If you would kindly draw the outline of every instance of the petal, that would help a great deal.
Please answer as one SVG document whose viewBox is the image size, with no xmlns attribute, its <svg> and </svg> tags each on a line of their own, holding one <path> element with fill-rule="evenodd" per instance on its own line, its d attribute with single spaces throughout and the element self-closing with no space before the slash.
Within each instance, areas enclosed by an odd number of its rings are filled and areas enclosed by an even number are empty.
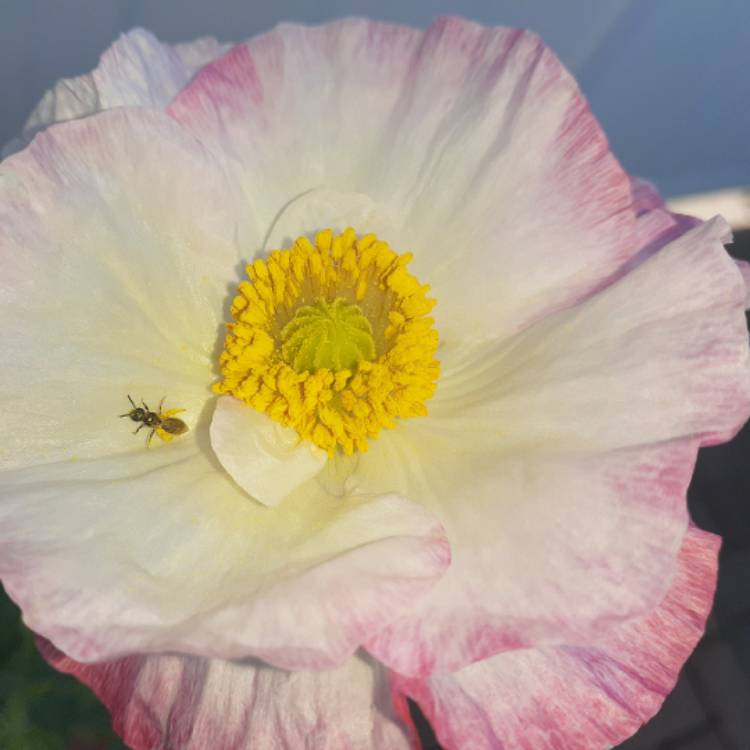
<svg viewBox="0 0 750 750">
<path fill-rule="evenodd" d="M 615 279 L 625 275 L 668 244 L 702 223 L 698 218 L 674 213 L 667 209 L 655 186 L 643 179 L 631 178 L 631 187 L 634 210 L 636 214 L 636 243 L 640 250 L 625 264 L 620 269 Z"/>
<path fill-rule="evenodd" d="M 636 222 L 636 229 L 637 245 L 641 250 L 622 266 L 615 278 L 619 278 L 625 275 L 665 246 L 680 237 L 691 229 L 700 225 L 701 221 L 692 217 L 673 213 L 662 207 L 645 211 L 638 216 Z"/>
<path fill-rule="evenodd" d="M 180 85 L 181 90 L 194 74 L 207 64 L 221 56 L 231 49 L 233 44 L 221 42 L 212 37 L 201 37 L 190 41 L 176 44 L 172 47 L 184 65 L 188 75 L 188 81 Z M 144 33 L 144 29 L 136 29 L 129 33 L 138 31 Z M 153 68 L 153 61 L 148 66 L 149 70 Z M 170 99 L 178 92 L 170 93 Z"/>
<path fill-rule="evenodd" d="M 750 310 L 750 262 L 738 260 L 736 263 L 741 273 L 746 287 L 745 308 Z"/>
<path fill-rule="evenodd" d="M 750 414 L 750 376 L 747 329 L 744 313 L 745 287 L 736 265 L 723 249 L 729 229 L 720 217 L 692 229 L 634 267 L 632 271 L 573 309 L 551 316 L 502 343 L 486 347 L 460 362 L 447 363 L 431 408 L 431 415 L 459 434 L 496 435 L 499 450 L 543 448 L 562 451 L 605 450 L 696 435 L 706 444 L 731 438 Z"/>
<path fill-rule="evenodd" d="M 0 178 L 0 250 L 3 264 L 1 332 L 13 366 L 2 371 L 7 430 L 15 436 L 3 456 L 5 468 L 30 467 L 3 473 L 1 575 L 31 625 L 72 656 L 85 661 L 138 652 L 179 650 L 232 658 L 251 654 L 287 667 L 328 667 L 340 663 L 368 636 L 429 590 L 448 565 L 449 553 L 440 524 L 427 512 L 400 497 L 330 497 L 315 484 L 301 488 L 273 515 L 238 490 L 217 463 L 208 443 L 208 413 L 216 344 L 222 331 L 227 289 L 243 253 L 243 209 L 235 201 L 236 191 L 212 158 L 168 117 L 144 110 L 122 109 L 51 127 L 27 149 L 3 162 Z M 190 433 L 148 452 L 117 418 L 127 407 L 127 392 L 155 404 L 165 394 L 168 408 L 187 407 Z M 259 233 L 248 254 L 262 247 Z"/>
<path fill-rule="evenodd" d="M 386 670 L 364 657 L 353 657 L 337 670 L 318 672 L 285 672 L 250 661 L 237 662 L 178 655 L 131 656 L 116 661 L 99 664 L 81 664 L 68 657 L 42 638 L 37 644 L 46 661 L 61 672 L 71 674 L 91 688 L 112 713 L 114 728 L 132 750 L 205 750 L 209 748 L 241 750 L 298 750 L 303 747 L 324 750 L 406 750 L 410 747 L 405 727 L 392 711 Z"/>
<path fill-rule="evenodd" d="M 588 643 L 617 622 L 651 610 L 664 596 L 674 573 L 676 557 L 687 521 L 685 495 L 695 462 L 696 444 L 686 441 L 599 454 L 568 456 L 538 453 L 499 454 L 479 447 L 483 435 L 463 446 L 425 420 L 408 431 L 400 429 L 401 440 L 377 441 L 355 474 L 363 487 L 403 486 L 442 519 L 451 544 L 453 562 L 447 574 L 423 600 L 375 635 L 366 644 L 369 651 L 395 671 L 413 676 L 454 670 L 498 652 L 541 644 Z M 404 475 L 383 476 L 383 466 L 400 463 Z"/>
<path fill-rule="evenodd" d="M 715 590 L 719 538 L 691 527 L 681 548 L 677 574 L 666 598 L 650 615 L 614 626 L 605 636 L 588 646 L 521 650 L 500 655 L 451 674 L 437 675 L 425 680 L 396 678 L 396 687 L 418 701 L 434 728 L 438 739 L 446 750 L 503 748 L 507 750 L 558 750 L 604 750 L 622 742 L 655 714 L 677 680 L 678 672 L 703 633 Z"/>
<path fill-rule="evenodd" d="M 653 183 L 641 178 L 631 177 L 630 180 L 633 203 L 633 208 L 637 216 L 639 216 L 650 211 L 664 207 L 664 201 Z"/>
<path fill-rule="evenodd" d="M 122 454 L 106 459 L 53 464 L 0 475 L 0 575 L 8 593 L 21 606 L 27 624 L 75 659 L 91 662 L 132 653 L 186 652 L 223 658 L 255 656 L 287 669 L 328 668 L 340 664 L 369 636 L 428 591 L 448 566 L 450 555 L 442 528 L 428 511 L 395 495 L 335 498 L 312 485 L 301 488 L 273 511 L 249 499 L 216 464 L 205 443 L 206 431 L 197 431 L 161 450 Z"/>
<path fill-rule="evenodd" d="M 151 33 L 142 29 L 136 29 L 120 36 L 104 54 L 95 70 L 82 76 L 61 80 L 46 93 L 27 121 L 22 137 L 5 148 L 2 155 L 6 156 L 26 146 L 34 135 L 52 124 L 91 115 L 101 111 L 123 106 L 136 106 L 162 108 L 186 85 L 197 70 L 229 49 L 230 45 L 222 44 L 211 38 L 202 38 L 190 43 L 173 46 L 161 42 Z"/>
<path fill-rule="evenodd" d="M 192 43 L 173 46 L 161 42 L 151 33 L 142 29 L 135 29 L 119 38 L 103 55 L 99 65 L 91 74 L 99 96 L 100 110 L 123 106 L 165 107 L 204 65 L 224 54 L 232 45 L 222 44 L 211 38 L 201 38 Z"/>
<path fill-rule="evenodd" d="M 10 366 L 0 372 L 5 431 L 14 438 L 4 444 L 0 465 L 7 468 L 52 461 L 103 456 L 130 450 L 143 452 L 144 431 L 136 439 L 127 434 L 134 423 L 117 418 L 130 409 L 126 394 L 155 408 L 165 395 L 167 408 L 185 408 L 184 421 L 194 429 L 209 398 L 215 367 L 215 348 L 222 333 L 228 281 L 235 276 L 242 250 L 237 247 L 231 186 L 214 161 L 164 114 L 123 109 L 55 126 L 39 136 L 28 149 L 4 161 L 0 169 L 0 334 Z"/>
<path fill-rule="evenodd" d="M 324 188 L 310 190 L 287 203 L 275 219 L 264 244 L 265 252 L 290 247 L 297 237 L 305 235 L 311 238 L 318 232 L 324 229 L 330 229 L 337 233 L 341 233 L 349 227 L 354 227 L 360 236 L 370 232 L 382 237 L 392 237 L 396 234 L 392 221 L 367 195 Z"/>
<path fill-rule="evenodd" d="M 629 274 L 574 309 L 535 324 L 500 348 L 498 357 L 467 356 L 464 363 L 444 373 L 427 419 L 399 428 L 399 435 L 387 436 L 392 447 L 377 445 L 360 467 L 361 488 L 383 492 L 385 486 L 426 502 L 444 521 L 454 553 L 453 569 L 423 603 L 377 636 L 368 644 L 373 653 L 398 671 L 413 674 L 458 667 L 501 650 L 562 639 L 581 644 L 610 618 L 621 619 L 650 609 L 665 592 L 685 515 L 683 496 L 693 468 L 696 444 L 725 441 L 743 424 L 750 410 L 750 374 L 743 304 L 745 292 L 735 265 L 722 248 L 726 226 L 718 220 L 692 230 L 636 266 Z M 658 516 L 631 510 L 645 501 L 661 508 Z M 399 460 L 402 474 L 391 471 L 387 485 L 377 477 Z M 566 518 L 575 523 L 582 536 L 571 533 Z M 644 537 L 654 541 L 654 548 L 643 550 Z M 421 644 L 407 652 L 401 645 L 406 642 Z M 595 595 L 586 584 L 595 575 Z M 613 556 L 601 552 L 612 545 Z"/>
<path fill-rule="evenodd" d="M 414 251 L 414 273 L 434 287 L 438 323 L 445 344 L 467 335 L 492 336 L 510 332 L 587 294 L 637 251 L 630 182 L 608 150 L 607 143 L 573 80 L 534 34 L 512 29 L 487 29 L 459 19 L 439 19 L 424 33 L 394 25 L 351 19 L 315 28 L 284 25 L 233 49 L 230 53 L 204 68 L 170 105 L 169 112 L 215 152 L 232 154 L 227 168 L 235 172 L 258 223 L 269 226 L 285 204 L 315 187 L 366 193 L 395 223 L 403 250 Z"/>
<path fill-rule="evenodd" d="M 320 472 L 327 462 L 327 454 L 299 437 L 295 430 L 285 427 L 228 395 L 218 399 L 210 429 L 211 445 L 223 467 L 238 484 L 256 500 L 270 506 L 276 506 L 293 491 Z"/>
</svg>

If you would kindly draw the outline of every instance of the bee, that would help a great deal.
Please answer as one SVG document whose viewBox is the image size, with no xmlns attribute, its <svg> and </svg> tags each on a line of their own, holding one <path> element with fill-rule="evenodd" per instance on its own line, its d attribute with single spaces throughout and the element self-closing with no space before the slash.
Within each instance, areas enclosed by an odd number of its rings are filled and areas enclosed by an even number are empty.
<svg viewBox="0 0 750 750">
<path fill-rule="evenodd" d="M 137 406 L 131 397 L 126 395 L 133 408 L 129 412 L 117 416 L 122 418 L 127 417 L 140 424 L 133 434 L 137 434 L 143 427 L 151 428 L 146 441 L 148 448 L 155 433 L 165 442 L 170 442 L 174 436 L 184 434 L 189 428 L 183 421 L 173 415 L 186 411 L 182 409 L 171 409 L 163 411 L 164 397 L 160 402 L 158 411 L 151 411 L 147 404 L 142 399 L 142 407 Z"/>
</svg>

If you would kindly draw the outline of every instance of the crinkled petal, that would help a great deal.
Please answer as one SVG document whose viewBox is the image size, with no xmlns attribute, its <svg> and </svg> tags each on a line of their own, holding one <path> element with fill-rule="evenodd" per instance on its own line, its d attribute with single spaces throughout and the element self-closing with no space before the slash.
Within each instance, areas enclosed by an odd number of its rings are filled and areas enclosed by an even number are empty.
<svg viewBox="0 0 750 750">
<path fill-rule="evenodd" d="M 21 606 L 27 624 L 78 661 L 95 661 L 132 653 L 180 651 L 224 658 L 255 656 L 287 669 L 326 668 L 340 664 L 364 641 L 428 591 L 447 568 L 451 555 L 441 526 L 428 511 L 395 495 L 335 498 L 310 484 L 300 489 L 271 511 L 247 497 L 216 464 L 198 434 L 142 456 L 133 452 L 107 459 L 41 466 L 0 475 L 0 575 L 10 596 Z"/>
<path fill-rule="evenodd" d="M 101 111 L 123 106 L 135 106 L 164 108 L 187 83 L 196 71 L 228 50 L 230 45 L 222 44 L 211 38 L 202 38 L 190 43 L 173 46 L 161 42 L 151 33 L 142 29 L 134 29 L 118 38 L 105 52 L 95 70 L 82 76 L 60 80 L 48 91 L 27 120 L 23 134 L 4 149 L 3 155 L 7 156 L 26 146 L 33 136 L 52 124 L 91 115 Z"/>
<path fill-rule="evenodd" d="M 237 662 L 178 655 L 131 656 L 116 661 L 99 664 L 82 664 L 71 659 L 41 638 L 37 646 L 49 663 L 61 672 L 72 674 L 91 688 L 112 713 L 115 730 L 133 750 L 208 750 L 302 750 L 409 750 L 406 728 L 392 710 L 386 670 L 362 656 L 353 657 L 336 670 L 312 672 L 288 672 L 267 667 L 252 661 Z"/>
<path fill-rule="evenodd" d="M 685 441 L 575 457 L 539 453 L 498 455 L 470 443 L 464 450 L 448 435 L 439 435 L 425 420 L 423 430 L 416 427 L 390 447 L 390 453 L 376 445 L 356 473 L 365 487 L 403 483 L 443 520 L 452 548 L 453 561 L 450 570 L 426 598 L 369 640 L 366 648 L 395 671 L 413 676 L 453 670 L 500 652 L 539 644 L 588 643 L 615 623 L 650 610 L 663 598 L 674 573 L 675 560 L 687 521 L 685 494 L 695 462 L 696 444 Z M 382 467 L 398 460 L 401 455 L 403 476 L 382 477 Z"/>
<path fill-rule="evenodd" d="M 287 496 L 321 471 L 328 460 L 327 454 L 310 443 L 301 439 L 295 430 L 281 425 L 262 413 L 229 396 L 218 398 L 210 429 L 211 445 L 223 467 L 238 484 L 256 500 L 270 506 L 276 506 Z"/>
<path fill-rule="evenodd" d="M 223 334 L 228 285 L 243 252 L 236 244 L 232 189 L 219 168 L 200 146 L 162 113 L 123 109 L 55 126 L 39 136 L 29 148 L 3 162 L 0 171 L 0 335 L 9 365 L 0 372 L 4 430 L 13 439 L 5 442 L 0 460 L 0 468 L 105 456 L 128 451 L 143 452 L 147 430 L 132 438 L 133 421 L 117 418 L 130 410 L 127 394 L 156 410 L 163 396 L 166 408 L 185 408 L 180 417 L 194 429 L 211 397 L 210 386 L 215 376 L 215 349 Z"/>
<path fill-rule="evenodd" d="M 225 657 L 255 655 L 288 667 L 335 665 L 434 583 L 448 564 L 448 549 L 439 523 L 426 511 L 399 497 L 330 497 L 315 483 L 301 489 L 273 516 L 236 487 L 217 462 L 208 442 L 217 343 L 223 338 L 227 283 L 236 273 L 245 249 L 236 241 L 240 210 L 233 202 L 234 190 L 212 158 L 171 120 L 161 113 L 123 109 L 51 127 L 23 152 L 3 162 L 0 172 L 1 333 L 10 366 L 0 373 L 7 441 L 3 453 L 0 573 L 32 627 L 74 657 L 86 661 L 133 652 L 187 650 Z M 190 431 L 165 445 L 155 436 L 152 450 L 145 449 L 145 431 L 131 437 L 134 422 L 117 416 L 129 410 L 127 393 L 155 408 L 165 395 L 165 408 L 180 408 Z"/>
<path fill-rule="evenodd" d="M 636 246 L 641 249 L 621 267 L 615 278 L 624 276 L 664 247 L 690 230 L 703 223 L 695 217 L 674 213 L 667 209 L 662 198 L 654 186 L 647 181 L 639 178 L 631 178 L 631 186 L 633 206 L 636 216 Z"/>
<path fill-rule="evenodd" d="M 679 536 L 685 523 L 684 494 L 693 468 L 696 444 L 725 441 L 743 424 L 750 410 L 750 374 L 746 325 L 743 310 L 745 291 L 735 265 L 722 248 L 727 226 L 717 220 L 693 229 L 640 263 L 627 275 L 577 307 L 532 326 L 488 355 L 468 354 L 462 366 L 445 372 L 426 419 L 405 426 L 374 448 L 361 463 L 362 486 L 374 491 L 397 487 L 409 497 L 424 497 L 446 525 L 455 558 L 452 570 L 423 603 L 374 638 L 369 645 L 374 654 L 399 671 L 412 674 L 455 668 L 505 649 L 562 639 L 582 643 L 609 618 L 623 618 L 648 610 L 662 597 L 671 578 Z M 400 454 L 408 456 L 401 471 L 380 479 Z M 644 536 L 657 542 L 650 552 L 642 549 Z M 653 503 L 661 512 L 653 515 L 639 503 Z M 540 534 L 535 544 L 529 531 Z"/>
<path fill-rule="evenodd" d="M 613 627 L 605 636 L 585 646 L 519 650 L 494 657 L 452 674 L 436 675 L 425 680 L 397 678 L 396 687 L 419 702 L 445 750 L 488 750 L 498 748 L 506 750 L 605 750 L 620 744 L 654 715 L 675 684 L 680 669 L 702 635 L 714 595 L 720 538 L 690 527 L 681 548 L 677 574 L 665 599 L 651 614 Z"/>
<path fill-rule="evenodd" d="M 435 313 L 445 346 L 468 335 L 489 336 L 508 333 L 580 297 L 608 277 L 637 250 L 629 180 L 618 165 L 576 85 L 551 52 L 531 33 L 510 29 L 489 29 L 458 19 L 437 20 L 426 32 L 371 21 L 350 19 L 316 28 L 283 25 L 246 43 L 201 70 L 169 107 L 169 113 L 190 128 L 212 151 L 231 154 L 230 163 L 260 224 L 271 225 L 282 206 L 315 187 L 365 193 L 394 220 L 400 251 L 414 251 L 413 269 L 421 280 L 430 283 L 439 302 Z"/>
<path fill-rule="evenodd" d="M 551 316 L 508 340 L 477 350 L 473 355 L 447 365 L 431 406 L 431 415 L 457 433 L 496 436 L 498 449 L 533 449 L 537 446 L 563 451 L 604 450 L 695 435 L 706 443 L 729 439 L 742 425 L 750 412 L 750 379 L 747 327 L 743 311 L 746 292 L 741 275 L 722 245 L 729 237 L 727 224 L 718 217 L 687 232 L 640 263 L 620 279 L 572 309 Z"/>
<path fill-rule="evenodd" d="M 161 42 L 151 33 L 142 29 L 135 29 L 119 38 L 103 55 L 99 66 L 91 74 L 99 96 L 100 110 L 123 106 L 140 106 L 162 108 L 187 84 L 198 70 L 230 49 L 230 45 L 220 43 L 210 38 L 201 38 L 192 43 L 173 46 Z"/>
</svg>

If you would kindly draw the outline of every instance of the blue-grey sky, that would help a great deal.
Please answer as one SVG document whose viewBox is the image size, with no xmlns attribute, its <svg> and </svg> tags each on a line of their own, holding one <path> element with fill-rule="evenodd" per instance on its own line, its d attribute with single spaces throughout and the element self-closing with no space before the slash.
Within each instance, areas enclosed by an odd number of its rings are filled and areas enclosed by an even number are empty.
<svg viewBox="0 0 750 750">
<path fill-rule="evenodd" d="M 523 26 L 537 30 L 576 75 L 610 139 L 614 150 L 629 172 L 653 179 L 667 196 L 731 186 L 750 185 L 750 0 L 436 0 L 430 3 L 413 0 L 159 0 L 0 0 L 0 144 L 17 134 L 26 116 L 45 90 L 61 77 L 80 74 L 94 67 L 100 54 L 120 32 L 141 25 L 167 41 L 182 41 L 209 34 L 227 41 L 240 40 L 269 28 L 283 19 L 316 23 L 344 15 L 360 15 L 424 26 L 437 14 L 461 15 L 487 24 Z"/>
</svg>

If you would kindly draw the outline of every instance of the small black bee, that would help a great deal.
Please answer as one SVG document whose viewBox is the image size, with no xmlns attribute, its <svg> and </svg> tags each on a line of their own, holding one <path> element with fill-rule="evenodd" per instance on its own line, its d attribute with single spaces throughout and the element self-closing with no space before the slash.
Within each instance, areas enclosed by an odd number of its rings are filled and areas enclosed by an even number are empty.
<svg viewBox="0 0 750 750">
<path fill-rule="evenodd" d="M 132 420 L 140 423 L 134 434 L 140 431 L 144 426 L 151 428 L 145 445 L 149 446 L 155 432 L 165 442 L 170 442 L 174 436 L 180 435 L 188 431 L 188 426 L 180 419 L 173 415 L 186 411 L 182 409 L 171 409 L 166 411 L 162 411 L 164 397 L 161 401 L 157 412 L 151 411 L 147 404 L 142 399 L 142 407 L 137 406 L 129 394 L 128 399 L 133 408 L 127 413 L 117 416 L 122 417 L 128 417 Z"/>
</svg>

